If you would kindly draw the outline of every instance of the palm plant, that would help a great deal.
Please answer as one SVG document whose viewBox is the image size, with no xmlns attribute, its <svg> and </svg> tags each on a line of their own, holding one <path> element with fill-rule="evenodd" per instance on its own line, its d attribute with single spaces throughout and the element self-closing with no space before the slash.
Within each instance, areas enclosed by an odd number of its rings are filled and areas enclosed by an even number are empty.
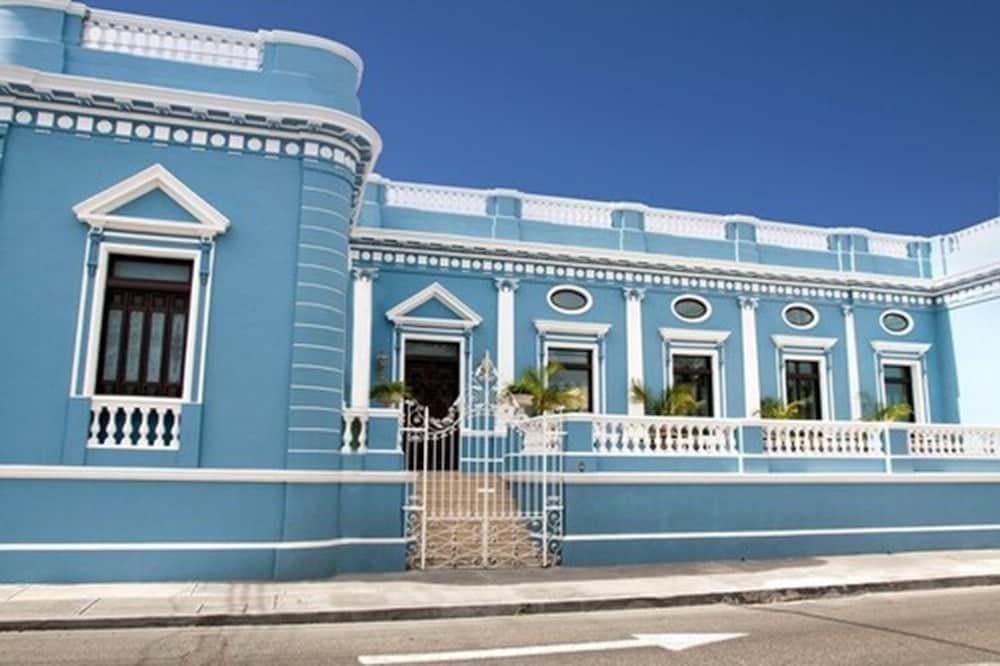
<svg viewBox="0 0 1000 666">
<path fill-rule="evenodd" d="M 530 396 L 530 402 L 527 406 L 527 411 L 533 416 L 552 412 L 580 410 L 586 406 L 586 401 L 581 388 L 574 386 L 562 386 L 552 380 L 564 368 L 559 362 L 551 361 L 541 370 L 530 367 L 523 370 L 519 379 L 506 387 L 505 394 L 513 396 Z"/>
<path fill-rule="evenodd" d="M 764 419 L 772 419 L 783 420 L 800 418 L 804 404 L 802 401 L 796 401 L 786 404 L 777 399 L 768 397 L 761 400 L 759 409 L 756 415 Z"/>
<path fill-rule="evenodd" d="M 704 403 L 698 400 L 691 386 L 684 384 L 678 384 L 667 388 L 658 396 L 653 395 L 646 387 L 636 382 L 631 387 L 632 399 L 643 403 L 646 414 L 652 416 L 695 416 L 703 413 Z"/>
<path fill-rule="evenodd" d="M 865 417 L 864 420 L 869 421 L 880 421 L 893 422 L 907 420 L 913 415 L 913 409 L 908 403 L 895 403 L 890 405 L 876 404 L 872 413 Z"/>
</svg>

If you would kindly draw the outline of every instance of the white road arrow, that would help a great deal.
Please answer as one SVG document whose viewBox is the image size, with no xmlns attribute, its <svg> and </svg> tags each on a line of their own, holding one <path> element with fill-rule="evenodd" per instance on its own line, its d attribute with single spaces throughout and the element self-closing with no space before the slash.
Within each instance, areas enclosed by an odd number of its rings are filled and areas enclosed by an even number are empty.
<svg viewBox="0 0 1000 666">
<path fill-rule="evenodd" d="M 665 634 L 634 634 L 632 639 L 596 642 L 541 645 L 441 652 L 361 656 L 357 660 L 366 666 L 379 665 L 427 663 L 483 659 L 506 658 L 587 652 L 632 649 L 648 647 L 658 647 L 671 651 L 679 651 L 711 643 L 738 638 L 746 635 L 739 633 L 669 633 Z"/>
</svg>

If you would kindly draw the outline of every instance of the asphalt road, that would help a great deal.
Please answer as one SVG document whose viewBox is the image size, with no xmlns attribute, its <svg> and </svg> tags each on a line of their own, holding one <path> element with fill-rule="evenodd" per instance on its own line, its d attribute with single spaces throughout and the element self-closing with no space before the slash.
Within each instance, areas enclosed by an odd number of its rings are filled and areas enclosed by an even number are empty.
<svg viewBox="0 0 1000 666">
<path fill-rule="evenodd" d="M 425 663 L 477 663 L 487 656 L 492 664 L 797 664 L 1000 664 L 1000 588 L 883 594 L 759 606 L 716 606 L 640 611 L 621 611 L 494 618 L 358 624 L 0 633 L 0 664 L 282 664 Z M 689 634 L 718 634 L 710 639 Z M 400 654 L 411 655 L 394 663 Z"/>
</svg>

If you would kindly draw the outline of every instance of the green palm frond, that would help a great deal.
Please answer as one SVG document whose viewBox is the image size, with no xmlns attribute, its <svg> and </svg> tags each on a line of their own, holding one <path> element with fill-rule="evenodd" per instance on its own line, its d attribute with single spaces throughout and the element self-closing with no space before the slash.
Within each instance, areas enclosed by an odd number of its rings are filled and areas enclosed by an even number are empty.
<svg viewBox="0 0 1000 666">
<path fill-rule="evenodd" d="M 704 403 L 698 400 L 693 389 L 689 385 L 683 384 L 675 385 L 664 390 L 659 396 L 655 396 L 644 386 L 638 383 L 632 383 L 631 392 L 634 400 L 643 403 L 646 415 L 655 416 L 694 416 L 703 413 Z"/>
</svg>

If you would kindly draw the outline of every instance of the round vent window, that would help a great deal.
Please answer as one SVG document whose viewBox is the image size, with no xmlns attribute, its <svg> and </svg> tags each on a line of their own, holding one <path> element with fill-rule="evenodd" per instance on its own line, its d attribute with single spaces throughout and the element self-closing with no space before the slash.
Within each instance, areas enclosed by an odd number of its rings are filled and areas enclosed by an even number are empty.
<svg viewBox="0 0 1000 666">
<path fill-rule="evenodd" d="M 816 310 L 810 306 L 803 304 L 792 304 L 785 307 L 782 314 L 785 322 L 791 327 L 799 329 L 810 329 L 818 323 L 818 314 Z"/>
<path fill-rule="evenodd" d="M 548 294 L 548 300 L 551 307 L 558 311 L 569 314 L 578 314 L 586 311 L 591 307 L 592 301 L 590 294 L 586 291 L 577 287 L 567 286 L 560 286 L 552 289 Z"/>
<path fill-rule="evenodd" d="M 881 324 L 884 330 L 893 335 L 904 335 L 912 330 L 913 322 L 909 315 L 901 311 L 891 310 L 882 314 L 881 319 Z"/>
<path fill-rule="evenodd" d="M 692 295 L 684 295 L 676 298 L 672 304 L 672 309 L 675 315 L 680 319 L 690 322 L 699 322 L 703 321 L 709 317 L 711 313 L 711 308 L 709 303 L 704 299 L 700 297 Z"/>
</svg>

